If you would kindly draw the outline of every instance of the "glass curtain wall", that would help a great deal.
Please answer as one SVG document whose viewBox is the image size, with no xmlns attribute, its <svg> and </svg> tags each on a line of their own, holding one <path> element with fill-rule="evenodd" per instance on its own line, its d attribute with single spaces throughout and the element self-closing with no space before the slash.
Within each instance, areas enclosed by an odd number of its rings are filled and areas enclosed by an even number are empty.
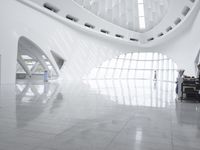
<svg viewBox="0 0 200 150">
<path fill-rule="evenodd" d="M 90 73 L 85 79 L 103 79 L 101 80 L 110 79 L 137 79 L 148 80 L 167 81 L 174 82 L 176 81 L 177 73 L 177 65 L 170 59 L 167 56 L 160 53 L 148 52 L 139 52 L 137 53 L 131 53 L 123 54 L 117 57 L 110 60 L 108 60 L 104 62 L 98 67 L 94 68 Z"/>
</svg>

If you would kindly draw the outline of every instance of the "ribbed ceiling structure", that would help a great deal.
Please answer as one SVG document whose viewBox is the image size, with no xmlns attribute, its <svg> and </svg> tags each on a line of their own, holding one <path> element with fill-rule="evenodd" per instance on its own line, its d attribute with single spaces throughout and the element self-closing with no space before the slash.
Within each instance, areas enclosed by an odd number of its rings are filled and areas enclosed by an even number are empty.
<svg viewBox="0 0 200 150">
<path fill-rule="evenodd" d="M 138 32 L 144 32 L 150 30 L 159 23 L 167 12 L 170 0 L 73 0 L 96 15 L 110 22 L 120 26 L 127 29 Z"/>
</svg>

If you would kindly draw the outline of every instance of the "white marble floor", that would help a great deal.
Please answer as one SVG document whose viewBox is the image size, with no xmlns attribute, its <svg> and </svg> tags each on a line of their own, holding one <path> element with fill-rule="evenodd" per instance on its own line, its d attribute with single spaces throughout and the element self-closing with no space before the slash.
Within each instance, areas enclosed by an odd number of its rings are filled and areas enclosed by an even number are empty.
<svg viewBox="0 0 200 150">
<path fill-rule="evenodd" d="M 121 80 L 123 81 L 113 80 L 91 80 L 80 82 L 53 82 L 45 84 L 41 83 L 28 83 L 20 82 L 15 85 L 5 85 L 1 86 L 0 95 L 0 150 L 200 150 L 200 103 L 195 103 L 182 102 L 175 101 L 174 84 L 170 83 L 161 83 L 163 82 L 154 83 L 147 81 Z"/>
</svg>

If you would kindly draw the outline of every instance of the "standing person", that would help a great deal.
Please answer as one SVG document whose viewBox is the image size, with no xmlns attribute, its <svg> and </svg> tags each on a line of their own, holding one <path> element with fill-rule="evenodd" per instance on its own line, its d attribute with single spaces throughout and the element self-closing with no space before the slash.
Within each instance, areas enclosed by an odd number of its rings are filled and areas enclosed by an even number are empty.
<svg viewBox="0 0 200 150">
<path fill-rule="evenodd" d="M 158 71 L 154 70 L 154 79 L 153 77 L 154 85 L 154 89 L 158 88 L 157 87 L 157 72 Z"/>
<path fill-rule="evenodd" d="M 154 81 L 157 81 L 157 71 L 155 69 L 154 74 Z"/>
<path fill-rule="evenodd" d="M 46 69 L 44 72 L 44 82 L 48 82 L 48 71 Z"/>
</svg>

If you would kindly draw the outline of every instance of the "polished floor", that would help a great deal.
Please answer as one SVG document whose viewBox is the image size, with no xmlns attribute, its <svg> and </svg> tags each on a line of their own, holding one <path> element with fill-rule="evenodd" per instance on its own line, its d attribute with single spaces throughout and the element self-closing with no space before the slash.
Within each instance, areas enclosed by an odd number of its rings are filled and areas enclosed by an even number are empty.
<svg viewBox="0 0 200 150">
<path fill-rule="evenodd" d="M 18 81 L 17 85 L 5 85 L 1 86 L 0 95 L 0 150 L 200 150 L 200 104 L 196 102 L 180 102 L 175 100 L 176 96 L 174 93 L 174 83 L 157 82 L 128 80 L 86 80 L 81 82 L 67 82 L 62 81 L 46 83 L 38 82 L 26 83 Z"/>
</svg>

